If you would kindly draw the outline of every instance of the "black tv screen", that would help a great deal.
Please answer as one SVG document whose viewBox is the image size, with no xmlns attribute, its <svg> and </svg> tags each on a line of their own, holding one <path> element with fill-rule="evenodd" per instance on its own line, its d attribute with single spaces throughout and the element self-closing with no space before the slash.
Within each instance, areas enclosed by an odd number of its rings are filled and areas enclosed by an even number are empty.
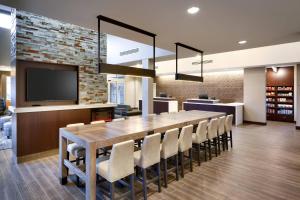
<svg viewBox="0 0 300 200">
<path fill-rule="evenodd" d="M 51 101 L 70 100 L 77 100 L 77 72 L 75 71 L 60 70 L 56 70 L 36 68 L 28 68 L 26 72 L 27 76 L 27 85 L 26 89 L 27 97 L 27 101 L 42 101 L 47 100 Z"/>
</svg>

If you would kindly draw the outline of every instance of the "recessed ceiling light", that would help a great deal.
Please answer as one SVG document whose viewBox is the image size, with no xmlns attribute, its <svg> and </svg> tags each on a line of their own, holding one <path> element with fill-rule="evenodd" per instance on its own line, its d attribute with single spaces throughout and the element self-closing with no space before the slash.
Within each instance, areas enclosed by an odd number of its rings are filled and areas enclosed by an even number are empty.
<svg viewBox="0 0 300 200">
<path fill-rule="evenodd" d="M 246 40 L 243 40 L 238 42 L 240 45 L 246 44 L 248 42 Z"/>
<path fill-rule="evenodd" d="M 190 14 L 194 14 L 198 13 L 200 9 L 198 8 L 200 7 L 192 7 L 190 8 L 186 11 Z"/>
</svg>

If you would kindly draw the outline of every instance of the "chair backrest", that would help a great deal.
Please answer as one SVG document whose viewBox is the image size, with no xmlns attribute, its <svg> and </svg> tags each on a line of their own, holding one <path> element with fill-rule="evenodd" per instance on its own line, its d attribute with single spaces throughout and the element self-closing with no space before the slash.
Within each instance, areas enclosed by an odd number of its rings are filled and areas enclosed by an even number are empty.
<svg viewBox="0 0 300 200">
<path fill-rule="evenodd" d="M 66 125 L 66 127 L 70 127 L 83 126 L 85 124 L 83 123 L 73 123 L 75 124 L 70 124 Z"/>
<path fill-rule="evenodd" d="M 161 115 L 168 115 L 170 113 L 166 112 L 162 112 L 162 113 L 159 114 Z"/>
<path fill-rule="evenodd" d="M 112 122 L 122 121 L 126 119 L 124 118 L 116 118 L 118 119 L 113 119 Z"/>
<path fill-rule="evenodd" d="M 178 140 L 179 130 L 178 128 L 174 128 L 176 129 L 167 130 L 164 136 L 162 144 L 161 155 L 162 158 L 166 159 L 177 154 L 178 152 Z"/>
<path fill-rule="evenodd" d="M 180 152 L 184 152 L 190 149 L 191 147 L 192 149 L 192 139 L 193 125 L 189 125 L 184 127 L 183 127 L 180 134 L 178 144 L 179 142 L 179 150 Z"/>
<path fill-rule="evenodd" d="M 207 140 L 207 129 L 208 121 L 206 120 L 204 121 L 200 121 L 196 130 L 196 141 L 198 144 L 202 143 Z"/>
<path fill-rule="evenodd" d="M 207 136 L 208 134 L 208 139 L 210 140 L 217 137 L 218 135 L 218 128 L 219 120 L 216 118 L 212 119 L 211 119 L 208 125 L 207 132 L 208 132 Z"/>
<path fill-rule="evenodd" d="M 231 115 L 227 115 L 225 121 L 225 130 L 228 134 L 232 129 L 233 117 L 232 113 Z"/>
<path fill-rule="evenodd" d="M 115 181 L 130 175 L 134 173 L 134 140 L 129 140 L 131 141 L 127 141 L 119 143 L 113 145 L 111 153 L 109 160 L 109 164 L 108 169 L 109 170 L 108 174 L 111 180 Z"/>
<path fill-rule="evenodd" d="M 160 162 L 160 146 L 161 134 L 159 133 L 155 133 L 157 134 L 150 135 L 145 137 L 141 148 L 141 167 L 144 168 L 148 168 L 148 167 Z"/>
<path fill-rule="evenodd" d="M 225 118 L 227 117 L 223 116 L 221 117 L 219 117 L 218 121 L 219 119 L 218 128 L 218 134 L 221 135 L 225 133 Z"/>
<path fill-rule="evenodd" d="M 106 122 L 103 120 L 100 120 L 96 121 L 92 121 L 91 124 L 104 124 Z"/>
</svg>

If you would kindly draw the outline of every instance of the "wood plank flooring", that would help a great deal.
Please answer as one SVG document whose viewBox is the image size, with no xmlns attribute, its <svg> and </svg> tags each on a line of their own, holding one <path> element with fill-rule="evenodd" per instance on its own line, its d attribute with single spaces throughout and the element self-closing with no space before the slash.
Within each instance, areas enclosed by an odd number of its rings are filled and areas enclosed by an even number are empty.
<svg viewBox="0 0 300 200">
<path fill-rule="evenodd" d="M 161 194 L 153 191 L 149 194 L 149 200 L 156 200 L 161 199 L 170 200 L 196 199 L 211 200 L 249 200 L 284 200 L 282 199 L 295 200 L 300 199 L 300 131 L 295 131 L 294 124 L 273 122 L 268 122 L 268 126 L 250 125 L 244 125 L 234 129 L 234 148 L 227 152 L 222 152 L 221 156 L 204 163 L 199 167 L 195 164 L 194 171 L 186 174 L 184 178 L 177 182 L 173 181 L 169 184 L 167 189 L 163 188 Z M 83 189 L 78 188 L 71 181 L 65 186 L 60 185 L 58 179 L 58 156 L 56 155 L 20 164 L 13 164 L 11 150 L 0 151 L 0 200 L 17 200 L 21 199 L 28 200 L 84 199 L 84 194 Z"/>
</svg>

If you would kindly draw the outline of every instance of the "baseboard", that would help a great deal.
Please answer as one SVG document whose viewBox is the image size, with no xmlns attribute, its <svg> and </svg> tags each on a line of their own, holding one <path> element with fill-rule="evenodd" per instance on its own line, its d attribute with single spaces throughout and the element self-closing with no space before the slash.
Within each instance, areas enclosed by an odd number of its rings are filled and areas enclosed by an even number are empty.
<svg viewBox="0 0 300 200">
<path fill-rule="evenodd" d="M 263 125 L 267 125 L 267 123 L 265 122 L 257 122 L 244 120 L 243 122 L 246 123 L 250 124 Z"/>
<path fill-rule="evenodd" d="M 300 130 L 300 126 L 296 126 L 296 130 Z"/>
<path fill-rule="evenodd" d="M 20 163 L 26 162 L 37 159 L 46 157 L 50 156 L 57 155 L 59 151 L 58 149 L 54 149 L 52 150 L 51 150 L 39 153 L 32 154 L 24 156 L 20 156 L 15 158 L 15 162 L 19 164 Z"/>
</svg>

